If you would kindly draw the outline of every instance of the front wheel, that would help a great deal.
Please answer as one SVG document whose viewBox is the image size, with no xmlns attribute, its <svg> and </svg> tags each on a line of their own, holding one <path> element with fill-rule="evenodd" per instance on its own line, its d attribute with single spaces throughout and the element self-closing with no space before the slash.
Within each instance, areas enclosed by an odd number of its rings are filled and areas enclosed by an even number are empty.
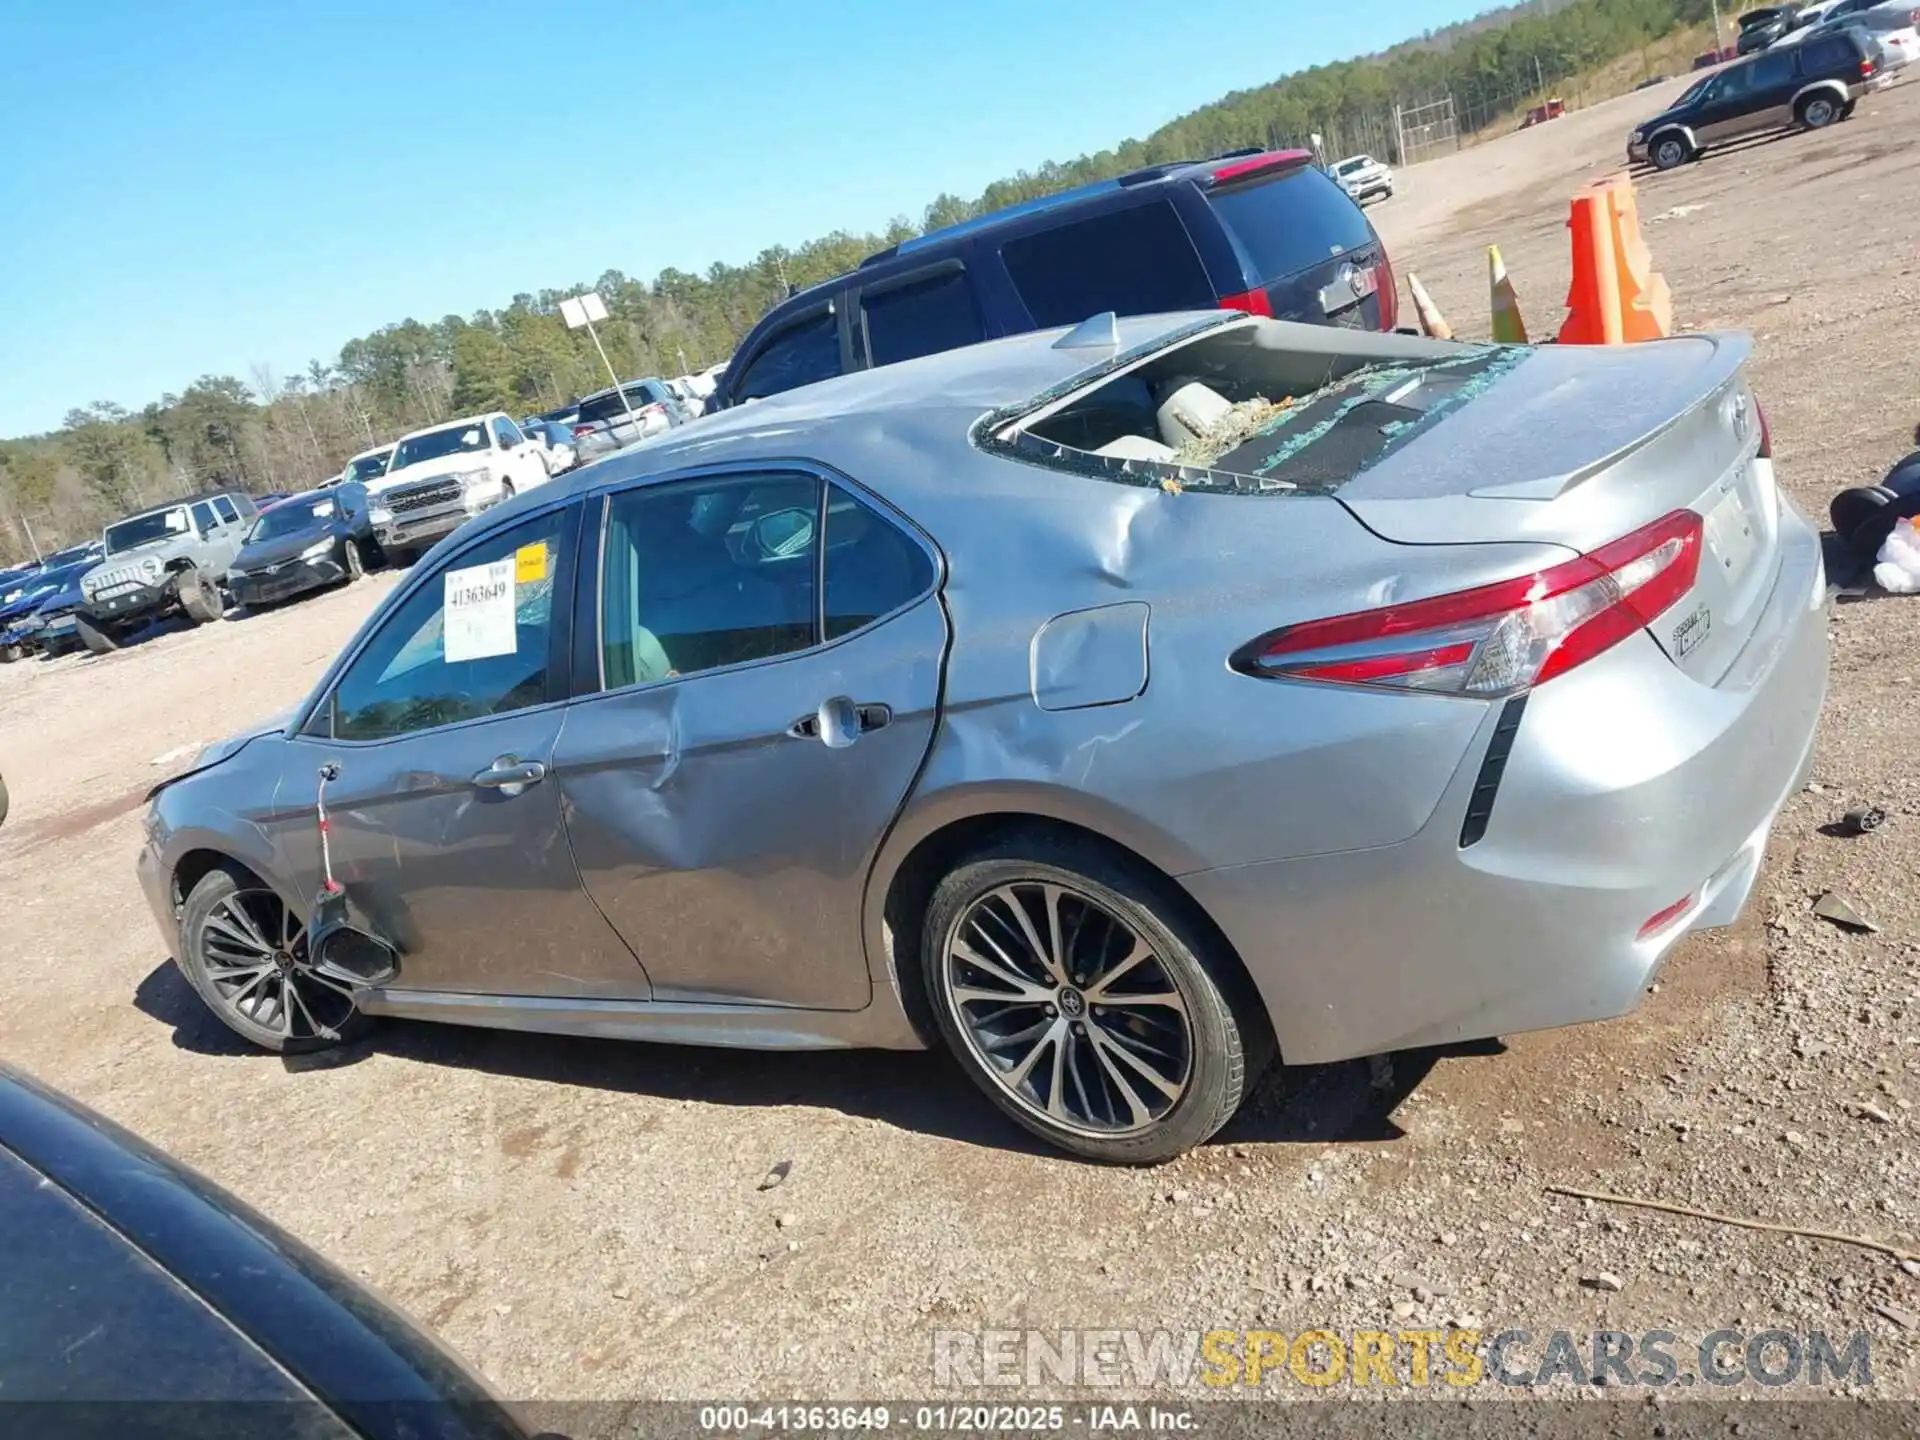
<svg viewBox="0 0 1920 1440">
<path fill-rule="evenodd" d="M 0 664 L 11 664 L 17 662 L 24 653 L 18 645 L 9 644 L 0 646 Z"/>
<path fill-rule="evenodd" d="M 96 655 L 103 655 L 115 652 L 120 648 L 119 642 L 109 633 L 82 616 L 76 619 L 77 633 L 85 649 L 90 653 Z"/>
<path fill-rule="evenodd" d="M 217 585 L 201 571 L 189 570 L 182 574 L 176 585 L 176 591 L 182 610 L 190 621 L 196 625 L 214 622 L 222 618 L 225 607 Z"/>
<path fill-rule="evenodd" d="M 1664 171 L 1674 169 L 1687 162 L 1692 156 L 1692 149 L 1683 138 L 1675 136 L 1661 138 L 1652 148 L 1651 157 L 1656 168 Z"/>
<path fill-rule="evenodd" d="M 935 887 L 924 922 L 921 955 L 926 992 L 946 1045 L 975 1084 L 1019 1124 L 1064 1150 L 1098 1161 L 1147 1165 L 1171 1159 L 1216 1133 L 1237 1110 L 1249 1082 L 1248 1054 L 1265 1028 L 1235 1012 L 1222 959 L 1165 882 L 1084 841 L 1033 837 L 1006 841 L 965 860 Z"/>
<path fill-rule="evenodd" d="M 365 573 L 365 561 L 358 540 L 348 539 L 343 542 L 343 565 L 346 581 L 351 583 L 361 578 Z"/>
<path fill-rule="evenodd" d="M 216 868 L 200 880 L 186 899 L 181 918 L 181 969 L 204 1002 L 227 1027 L 257 1047 L 282 1053 L 298 1053 L 327 1048 L 356 1036 L 370 1025 L 347 988 L 316 973 L 309 964 L 304 921 L 282 902 L 276 892 L 245 873 Z"/>
<path fill-rule="evenodd" d="M 1817 94 L 1802 101 L 1797 117 L 1801 125 L 1809 130 L 1823 128 L 1842 118 L 1842 105 L 1829 95 Z"/>
</svg>

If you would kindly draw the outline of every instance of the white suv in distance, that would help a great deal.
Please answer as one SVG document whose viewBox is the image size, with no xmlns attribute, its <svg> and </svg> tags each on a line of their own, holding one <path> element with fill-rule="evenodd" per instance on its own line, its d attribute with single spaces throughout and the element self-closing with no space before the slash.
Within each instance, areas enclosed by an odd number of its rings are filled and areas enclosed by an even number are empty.
<svg viewBox="0 0 1920 1440">
<path fill-rule="evenodd" d="M 1365 154 L 1343 159 L 1330 167 L 1329 173 L 1355 202 L 1363 205 L 1372 197 L 1390 198 L 1394 192 L 1394 175 L 1386 165 Z"/>
<path fill-rule="evenodd" d="M 379 545 L 390 563 L 403 564 L 469 519 L 519 492 L 542 484 L 550 477 L 544 447 L 528 439 L 503 411 L 437 425 L 405 435 L 396 444 L 389 469 L 366 485 L 371 501 L 369 516 Z"/>
</svg>

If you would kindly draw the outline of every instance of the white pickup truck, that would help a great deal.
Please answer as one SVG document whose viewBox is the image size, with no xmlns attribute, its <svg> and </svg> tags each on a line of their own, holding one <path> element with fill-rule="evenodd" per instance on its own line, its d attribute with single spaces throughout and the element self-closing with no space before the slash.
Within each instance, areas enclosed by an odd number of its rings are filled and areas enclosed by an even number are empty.
<svg viewBox="0 0 1920 1440">
<path fill-rule="evenodd" d="M 1372 197 L 1390 198 L 1394 192 L 1394 176 L 1389 167 L 1367 155 L 1361 154 L 1344 159 L 1329 167 L 1329 175 L 1359 204 L 1363 205 Z"/>
<path fill-rule="evenodd" d="M 545 447 L 527 438 L 504 411 L 444 423 L 403 436 L 397 443 L 387 473 L 365 483 L 371 502 L 368 513 L 378 543 L 390 563 L 403 564 L 470 518 L 517 493 L 545 483 L 550 476 Z"/>
</svg>

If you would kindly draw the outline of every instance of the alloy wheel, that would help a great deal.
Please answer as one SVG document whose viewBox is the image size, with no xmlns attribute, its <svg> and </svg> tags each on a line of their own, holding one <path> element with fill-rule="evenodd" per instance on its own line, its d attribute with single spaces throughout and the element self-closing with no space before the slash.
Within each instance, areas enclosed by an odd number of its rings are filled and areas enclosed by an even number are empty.
<svg viewBox="0 0 1920 1440">
<path fill-rule="evenodd" d="M 1103 1138 L 1139 1133 L 1163 1120 L 1181 1100 L 1193 1075 L 1194 1041 L 1186 1000 L 1147 938 L 1106 905 L 1064 884 L 1037 880 L 1003 884 L 976 898 L 960 915 L 947 937 L 941 970 L 946 1002 L 976 1060 L 1017 1104 L 1052 1125 Z"/>
<path fill-rule="evenodd" d="M 216 902 L 203 921 L 198 937 L 203 971 L 222 1004 L 247 1023 L 289 1040 L 336 1039 L 356 1008 L 348 988 L 315 972 L 308 958 L 304 923 L 269 889 L 240 890 Z"/>
</svg>

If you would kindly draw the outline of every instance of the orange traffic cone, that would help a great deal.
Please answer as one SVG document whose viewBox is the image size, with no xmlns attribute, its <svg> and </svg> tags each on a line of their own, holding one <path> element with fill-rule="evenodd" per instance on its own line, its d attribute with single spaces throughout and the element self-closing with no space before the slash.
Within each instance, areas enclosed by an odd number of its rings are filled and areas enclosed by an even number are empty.
<svg viewBox="0 0 1920 1440">
<path fill-rule="evenodd" d="M 1616 344 L 1658 338 L 1671 334 L 1671 300 L 1666 280 L 1653 270 L 1651 257 L 1640 234 L 1632 185 L 1623 175 L 1587 187 L 1573 198 L 1569 223 L 1572 234 L 1572 281 L 1568 297 L 1569 315 L 1558 336 L 1561 343 Z"/>
<path fill-rule="evenodd" d="M 1516 293 L 1507 273 L 1499 247 L 1495 245 L 1488 248 L 1493 338 L 1499 344 L 1527 344 L 1530 340 L 1519 308 Z"/>
<path fill-rule="evenodd" d="M 1444 340 L 1452 340 L 1455 335 L 1415 273 L 1409 271 L 1407 278 L 1408 286 L 1423 333 L 1429 337 Z"/>
</svg>

